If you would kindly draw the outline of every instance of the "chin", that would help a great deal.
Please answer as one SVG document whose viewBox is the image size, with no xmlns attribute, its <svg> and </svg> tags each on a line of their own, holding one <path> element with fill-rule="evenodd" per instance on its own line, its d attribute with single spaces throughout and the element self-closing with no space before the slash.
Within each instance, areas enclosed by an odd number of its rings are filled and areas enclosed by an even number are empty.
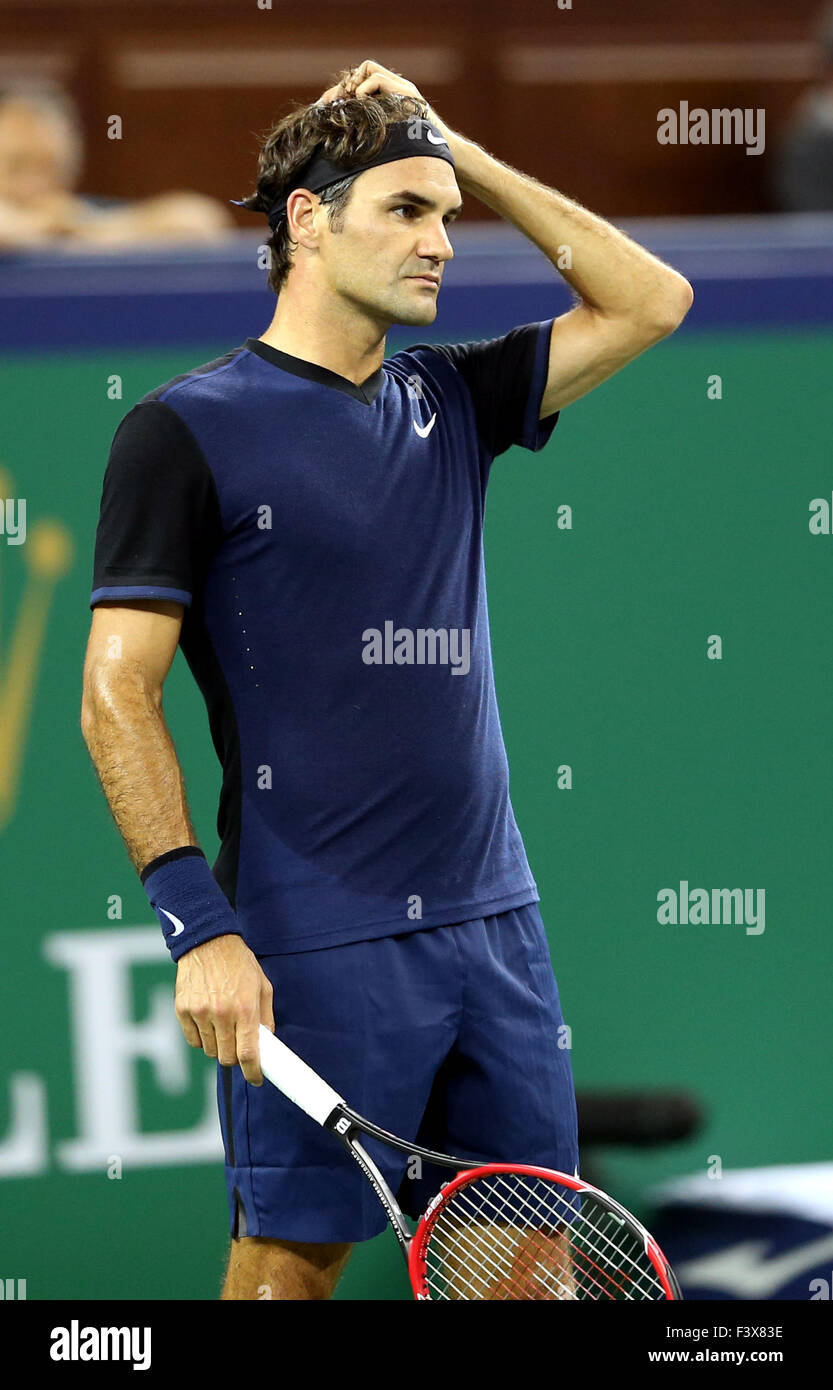
<svg viewBox="0 0 833 1390">
<path fill-rule="evenodd" d="M 419 326 L 433 323 L 437 315 L 437 296 L 425 295 L 425 303 L 415 303 L 411 301 L 399 305 L 396 321 L 402 324 L 412 326 Z"/>
</svg>

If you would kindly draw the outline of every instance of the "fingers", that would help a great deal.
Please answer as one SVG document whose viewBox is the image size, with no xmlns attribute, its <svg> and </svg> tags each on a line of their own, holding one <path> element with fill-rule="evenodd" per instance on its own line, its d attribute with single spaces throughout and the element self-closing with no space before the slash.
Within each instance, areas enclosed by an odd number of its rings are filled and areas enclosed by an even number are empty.
<svg viewBox="0 0 833 1390">
<path fill-rule="evenodd" d="M 230 1012 L 214 1011 L 213 1020 L 200 1014 L 198 1021 L 190 1014 L 178 1016 L 188 1045 L 201 1049 L 207 1057 L 215 1058 L 223 1067 L 239 1064 L 247 1082 L 259 1086 L 264 1082 L 260 1066 L 258 1026 L 261 1021 L 274 1032 L 270 993 L 269 1001 L 261 1004 L 260 1017 L 249 1012 L 249 1017 L 235 1020 Z"/>
<path fill-rule="evenodd" d="M 273 1011 L 273 991 L 271 983 L 261 970 L 259 998 L 254 1008 L 248 1009 L 244 1015 L 237 1018 L 235 1030 L 224 1040 L 230 1059 L 227 1063 L 221 1049 L 219 1060 L 224 1064 L 238 1063 L 247 1082 L 256 1086 L 262 1086 L 264 1079 L 260 1063 L 259 1027 L 262 1022 L 271 1032 L 275 1031 Z"/>
<path fill-rule="evenodd" d="M 233 1066 L 238 1061 L 237 1048 L 237 1029 L 239 1025 L 232 1010 L 227 1008 L 214 1008 L 213 1027 L 216 1038 L 216 1052 L 210 1053 L 204 1048 L 206 1055 L 215 1056 L 222 1066 Z"/>
<path fill-rule="evenodd" d="M 259 1005 L 258 1015 L 238 1023 L 236 1033 L 236 1055 L 245 1079 L 251 1084 L 258 1086 L 262 1085 L 264 1080 L 260 1064 L 259 1025 L 263 1024 L 269 1031 L 274 1033 L 275 1027 L 273 1008 L 273 989 L 271 983 L 261 970 Z"/>
<path fill-rule="evenodd" d="M 336 83 L 327 89 L 319 99 L 318 104 L 325 104 L 354 95 L 356 86 L 361 77 L 367 77 L 372 60 L 367 60 L 357 68 L 350 70 Z M 377 63 L 371 65 L 377 67 Z"/>
<path fill-rule="evenodd" d="M 263 1076 L 260 1064 L 259 1039 L 258 1030 L 259 1020 L 255 1019 L 245 1022 L 238 1023 L 236 1035 L 236 1055 L 245 1079 L 252 1085 L 259 1086 L 263 1084 Z"/>
<path fill-rule="evenodd" d="M 207 943 L 181 958 L 177 977 L 176 1014 L 187 1042 L 224 1066 L 239 1065 L 247 1082 L 259 1086 L 264 1083 L 260 1065 L 258 1028 L 261 1022 L 274 1033 L 273 992 L 271 983 L 254 956 L 236 936 Z"/>
<path fill-rule="evenodd" d="M 319 104 L 331 103 L 336 100 L 351 97 L 363 98 L 379 91 L 388 91 L 392 93 L 411 94 L 419 95 L 415 87 L 394 70 L 389 70 L 375 60 L 369 58 L 350 71 L 336 84 L 328 89 L 319 99 Z"/>
<path fill-rule="evenodd" d="M 208 1011 L 200 1012 L 182 1011 L 178 1008 L 176 1012 L 187 1041 L 192 1047 L 201 1048 L 208 1057 L 217 1058 L 218 1054 L 218 1040 L 214 1025 Z"/>
<path fill-rule="evenodd" d="M 264 973 L 262 980 L 260 1003 L 260 1021 L 270 1032 L 275 1032 L 275 1025 L 273 1007 L 273 989 L 271 983 Z"/>
<path fill-rule="evenodd" d="M 392 77 L 401 77 L 401 75 L 392 70 L 387 69 L 381 64 L 375 60 L 369 59 L 363 61 L 357 68 L 353 69 L 350 75 L 351 79 L 357 84 L 372 75 L 381 76 L 382 74 Z"/>
<path fill-rule="evenodd" d="M 195 1048 L 202 1048 L 202 1039 L 199 1031 L 190 1013 L 177 1005 L 176 1010 L 177 1017 L 188 1045 Z"/>
</svg>

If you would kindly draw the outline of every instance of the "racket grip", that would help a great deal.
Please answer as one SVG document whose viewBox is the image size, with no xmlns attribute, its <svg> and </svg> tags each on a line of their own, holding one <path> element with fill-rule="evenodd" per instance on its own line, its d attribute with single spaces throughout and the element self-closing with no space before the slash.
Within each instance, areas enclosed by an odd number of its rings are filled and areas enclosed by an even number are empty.
<svg viewBox="0 0 833 1390">
<path fill-rule="evenodd" d="M 344 1104 L 343 1098 L 291 1049 L 261 1024 L 259 1028 L 260 1061 L 264 1076 L 295 1104 L 322 1125 L 337 1106 Z"/>
</svg>

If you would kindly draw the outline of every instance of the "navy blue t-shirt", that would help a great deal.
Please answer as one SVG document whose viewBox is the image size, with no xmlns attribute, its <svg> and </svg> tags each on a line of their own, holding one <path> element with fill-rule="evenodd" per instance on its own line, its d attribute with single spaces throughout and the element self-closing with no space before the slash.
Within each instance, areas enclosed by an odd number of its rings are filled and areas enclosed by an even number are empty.
<svg viewBox="0 0 833 1390">
<path fill-rule="evenodd" d="M 185 605 L 179 644 L 206 701 L 211 733 L 223 771 L 217 826 L 222 845 L 212 872 L 237 913 L 245 941 L 260 955 L 318 948 L 495 914 L 539 899 L 509 797 L 509 775 L 493 682 L 482 543 L 485 493 L 492 459 L 514 444 L 537 451 L 548 441 L 559 416 L 537 420 L 548 367 L 551 319 L 517 328 L 499 338 L 454 345 L 418 345 L 393 355 L 362 385 L 255 340 L 150 392 L 123 418 L 114 438 L 103 484 L 90 603 L 166 598 Z"/>
</svg>

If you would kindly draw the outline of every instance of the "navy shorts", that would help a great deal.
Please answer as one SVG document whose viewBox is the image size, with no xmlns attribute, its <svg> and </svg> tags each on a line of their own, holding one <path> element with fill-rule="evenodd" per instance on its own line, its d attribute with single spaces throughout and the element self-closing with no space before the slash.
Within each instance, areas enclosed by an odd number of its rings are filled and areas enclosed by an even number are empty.
<svg viewBox="0 0 833 1390">
<path fill-rule="evenodd" d="M 258 958 L 273 986 L 276 1033 L 330 1083 L 356 1111 L 400 1137 L 444 1153 L 474 1159 L 537 1164 L 574 1174 L 578 1163 L 576 1109 L 569 1047 L 545 931 L 536 903 L 492 916 L 329 948 Z M 385 1229 L 386 1216 L 366 1178 L 338 1140 L 267 1083 L 257 1088 L 246 1083 L 239 1067 L 218 1066 L 218 1099 L 223 1136 L 232 1235 L 327 1243 L 364 1241 Z M 371 1139 L 363 1140 L 407 1214 L 416 1219 L 452 1172 L 396 1152 Z"/>
</svg>

